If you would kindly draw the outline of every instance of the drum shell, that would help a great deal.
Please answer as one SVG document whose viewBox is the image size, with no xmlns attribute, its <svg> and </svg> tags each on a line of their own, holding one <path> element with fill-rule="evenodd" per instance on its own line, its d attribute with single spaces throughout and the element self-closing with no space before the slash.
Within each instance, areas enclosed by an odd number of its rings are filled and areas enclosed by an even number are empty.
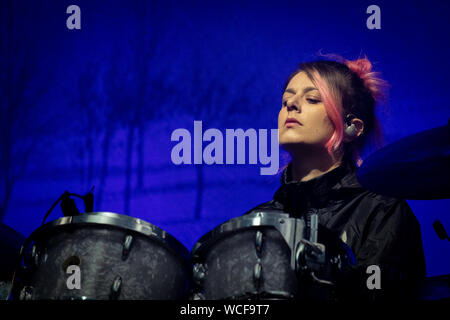
<svg viewBox="0 0 450 320">
<path fill-rule="evenodd" d="M 33 265 L 28 268 L 27 275 L 21 278 L 29 280 L 21 282 L 22 286 L 32 287 L 31 299 L 91 299 L 100 300 L 109 299 L 132 300 L 162 300 L 183 299 L 187 297 L 190 285 L 191 268 L 188 260 L 181 256 L 169 246 L 156 238 L 115 226 L 103 224 L 86 224 L 80 223 L 48 228 L 33 238 L 36 254 Z M 68 282 L 72 274 L 67 272 L 67 265 L 78 265 L 80 272 L 80 289 L 69 289 Z M 124 244 L 127 236 L 131 236 L 132 240 L 130 250 L 124 254 Z M 114 283 L 120 277 L 119 292 L 114 292 L 112 288 Z"/>
<path fill-rule="evenodd" d="M 205 299 L 247 299 L 249 294 L 265 296 L 265 297 L 292 298 L 297 294 L 298 286 L 295 272 L 290 268 L 290 249 L 280 233 L 276 229 L 269 227 L 259 227 L 233 232 L 218 240 L 208 248 L 200 258 L 205 268 L 205 275 L 201 286 Z M 262 233 L 261 247 L 259 251 L 255 248 L 255 241 L 258 231 Z M 257 263 L 261 265 L 259 278 L 254 276 Z"/>
</svg>

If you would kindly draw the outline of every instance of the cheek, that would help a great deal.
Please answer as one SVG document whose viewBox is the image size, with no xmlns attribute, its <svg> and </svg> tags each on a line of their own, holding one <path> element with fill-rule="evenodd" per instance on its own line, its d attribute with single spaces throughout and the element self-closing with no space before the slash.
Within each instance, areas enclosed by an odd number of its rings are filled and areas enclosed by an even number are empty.
<svg viewBox="0 0 450 320">
<path fill-rule="evenodd" d="M 325 116 L 322 121 L 324 130 L 327 131 L 332 134 L 334 131 L 334 126 L 331 120 L 328 116 Z"/>
<path fill-rule="evenodd" d="M 283 126 L 283 124 L 285 120 L 287 115 L 286 114 L 285 110 L 283 109 L 281 109 L 278 116 L 278 129 L 281 129 Z"/>
<path fill-rule="evenodd" d="M 324 108 L 322 109 L 318 109 L 313 112 L 309 114 L 309 128 L 312 129 L 313 134 L 318 138 L 328 140 L 334 132 L 334 126 L 327 114 Z"/>
<path fill-rule="evenodd" d="M 335 129 L 333 124 L 330 119 L 327 116 L 322 119 L 322 123 L 320 133 L 317 134 L 323 139 L 323 142 L 327 142 L 331 138 L 334 133 Z"/>
<path fill-rule="evenodd" d="M 315 126 L 317 126 L 321 128 L 321 130 L 329 131 L 330 130 L 334 130 L 334 126 L 330 118 L 329 118 L 324 106 L 323 105 L 319 106 L 321 107 L 315 108 L 312 113 L 311 111 L 310 118 L 315 120 L 313 120 Z"/>
</svg>

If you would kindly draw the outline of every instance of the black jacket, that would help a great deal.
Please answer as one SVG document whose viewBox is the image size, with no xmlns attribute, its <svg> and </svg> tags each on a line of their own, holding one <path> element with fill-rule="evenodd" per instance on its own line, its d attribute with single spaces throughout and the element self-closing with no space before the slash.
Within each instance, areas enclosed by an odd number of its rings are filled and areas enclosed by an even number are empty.
<svg viewBox="0 0 450 320">
<path fill-rule="evenodd" d="M 345 161 L 342 165 L 316 178 L 304 182 L 292 181 L 290 165 L 283 171 L 281 178 L 281 187 L 275 192 L 273 200 L 259 205 L 246 213 L 267 209 L 288 213 L 293 217 L 302 218 L 309 222 L 308 216 L 317 212 L 319 219 L 319 224 L 330 230 L 350 247 L 356 259 L 355 274 L 359 274 L 358 287 L 354 292 L 359 291 L 358 295 L 377 296 L 388 296 L 383 293 L 389 292 L 398 296 L 399 292 L 391 288 L 398 288 L 401 282 L 402 292 L 412 293 L 410 285 L 414 285 L 426 276 L 420 225 L 406 201 L 376 194 L 363 188 L 356 179 L 357 168 L 352 161 Z M 370 265 L 378 265 L 381 270 L 381 290 L 368 290 L 366 284 L 367 275 L 366 268 Z"/>
</svg>

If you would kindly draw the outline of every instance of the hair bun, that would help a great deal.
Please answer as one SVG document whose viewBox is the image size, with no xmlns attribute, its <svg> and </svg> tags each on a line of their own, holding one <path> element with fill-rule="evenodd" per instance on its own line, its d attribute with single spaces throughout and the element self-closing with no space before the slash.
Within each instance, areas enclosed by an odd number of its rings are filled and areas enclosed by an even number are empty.
<svg viewBox="0 0 450 320">
<path fill-rule="evenodd" d="M 345 60 L 345 65 L 351 70 L 359 76 L 363 81 L 364 85 L 370 92 L 375 101 L 378 101 L 385 98 L 384 90 L 388 87 L 388 83 L 379 77 L 379 72 L 372 72 L 372 64 L 367 58 L 363 58 L 355 60 Z"/>
<path fill-rule="evenodd" d="M 346 60 L 346 64 L 351 70 L 357 74 L 362 78 L 371 71 L 372 67 L 372 66 L 371 62 L 367 59 L 358 59 L 353 61 L 349 60 Z"/>
</svg>

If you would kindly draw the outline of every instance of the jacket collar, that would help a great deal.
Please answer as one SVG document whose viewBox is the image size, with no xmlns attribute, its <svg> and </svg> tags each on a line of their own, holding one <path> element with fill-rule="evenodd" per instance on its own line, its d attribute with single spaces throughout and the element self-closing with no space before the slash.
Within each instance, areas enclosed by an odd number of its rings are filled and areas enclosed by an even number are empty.
<svg viewBox="0 0 450 320">
<path fill-rule="evenodd" d="M 347 175 L 352 173 L 356 173 L 357 169 L 356 165 L 350 160 L 344 160 L 341 165 L 328 172 L 310 180 L 306 181 L 292 181 L 292 162 L 283 170 L 280 181 L 282 185 L 295 185 L 301 188 L 324 189 L 328 189 L 333 186 Z"/>
<path fill-rule="evenodd" d="M 274 195 L 274 199 L 284 204 L 289 211 L 301 212 L 311 207 L 316 208 L 326 207 L 333 195 L 334 191 L 345 188 L 362 188 L 356 179 L 357 166 L 350 160 L 344 160 L 340 166 L 322 175 L 307 181 L 292 181 L 292 164 L 289 164 L 282 173 L 281 178 L 281 186 Z"/>
</svg>

